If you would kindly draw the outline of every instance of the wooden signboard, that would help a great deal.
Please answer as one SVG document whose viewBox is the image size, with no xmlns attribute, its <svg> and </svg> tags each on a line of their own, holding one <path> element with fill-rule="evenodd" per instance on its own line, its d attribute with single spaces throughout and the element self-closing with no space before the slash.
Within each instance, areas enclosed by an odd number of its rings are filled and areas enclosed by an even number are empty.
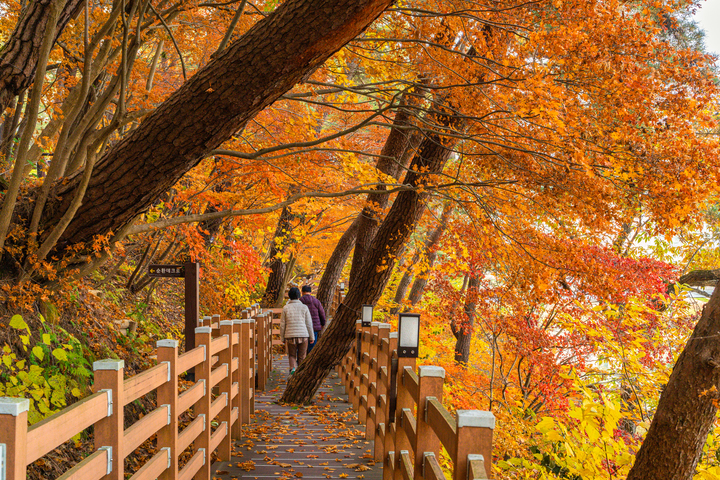
<svg viewBox="0 0 720 480">
<path fill-rule="evenodd" d="M 170 277 L 185 278 L 185 265 L 168 265 L 156 264 L 151 266 L 150 264 L 148 274 L 151 277 Z"/>
</svg>

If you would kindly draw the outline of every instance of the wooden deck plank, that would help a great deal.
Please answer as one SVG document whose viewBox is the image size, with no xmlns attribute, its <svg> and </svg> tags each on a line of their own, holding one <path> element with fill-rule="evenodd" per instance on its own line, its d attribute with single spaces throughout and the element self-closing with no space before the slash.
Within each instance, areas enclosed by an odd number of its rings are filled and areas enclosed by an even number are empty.
<svg viewBox="0 0 720 480">
<path fill-rule="evenodd" d="M 313 405 L 304 408 L 276 404 L 285 389 L 289 369 L 286 356 L 275 356 L 267 391 L 257 392 L 255 402 L 256 412 L 249 427 L 243 426 L 243 439 L 233 445 L 233 458 L 228 462 L 216 462 L 213 466 L 213 478 L 220 480 L 263 480 L 268 478 L 318 480 L 345 478 L 352 479 L 378 480 L 382 479 L 382 466 L 373 461 L 373 443 L 364 439 L 364 428 L 357 423 L 357 414 L 353 412 L 336 372 L 332 372 L 318 391 Z"/>
</svg>

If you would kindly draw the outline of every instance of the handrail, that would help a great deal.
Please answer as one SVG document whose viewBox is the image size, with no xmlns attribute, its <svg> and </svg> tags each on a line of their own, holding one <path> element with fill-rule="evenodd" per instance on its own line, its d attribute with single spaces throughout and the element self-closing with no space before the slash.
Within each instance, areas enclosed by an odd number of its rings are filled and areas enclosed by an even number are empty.
<svg viewBox="0 0 720 480">
<path fill-rule="evenodd" d="M 374 440 L 374 459 L 384 464 L 383 480 L 422 478 L 426 480 L 446 480 L 437 460 L 443 446 L 453 462 L 453 480 L 465 480 L 486 479 L 491 472 L 492 439 L 495 422 L 493 413 L 474 410 L 459 410 L 452 414 L 441 404 L 445 371 L 441 367 L 421 366 L 416 370 L 416 359 L 397 356 L 397 332 L 389 333 L 389 325 L 373 322 L 370 327 L 363 327 L 358 320 L 356 341 L 338 366 L 338 372 L 348 395 L 348 400 L 358 412 L 359 421 L 366 424 L 366 438 Z"/>
<path fill-rule="evenodd" d="M 27 466 L 89 427 L 94 425 L 96 450 L 61 476 L 62 480 L 92 480 L 102 478 L 117 480 L 124 479 L 124 458 L 157 432 L 157 444 L 160 451 L 132 476 L 133 480 L 155 479 L 159 476 L 174 480 L 194 477 L 202 468 L 204 477 L 210 478 L 211 452 L 216 452 L 222 462 L 231 458 L 231 438 L 240 438 L 242 424 L 247 424 L 254 409 L 256 373 L 265 385 L 272 364 L 270 315 L 262 315 L 255 305 L 243 316 L 245 320 L 219 320 L 219 316 L 213 316 L 213 322 L 218 328 L 198 327 L 195 332 L 198 346 L 190 351 L 178 356 L 178 342 L 170 339 L 158 341 L 158 364 L 125 380 L 123 360 L 106 359 L 93 364 L 95 393 L 28 428 L 27 423 L 29 400 L 0 397 L 0 444 L 5 444 L 5 459 L 0 464 L 0 478 L 7 480 L 25 480 Z M 157 403 L 155 409 L 124 430 L 124 406 L 144 396 L 157 389 Z M 181 394 L 178 388 L 178 377 L 190 369 L 195 369 L 196 383 Z M 178 417 L 194 405 L 196 420 L 178 433 Z M 178 467 L 179 456 L 190 444 L 194 446 L 193 456 L 181 471 Z M 215 384 L 220 392 L 213 402 L 212 391 Z M 213 433 L 209 426 L 214 420 L 220 425 Z M 220 364 L 214 370 L 211 366 L 214 356 Z"/>
</svg>

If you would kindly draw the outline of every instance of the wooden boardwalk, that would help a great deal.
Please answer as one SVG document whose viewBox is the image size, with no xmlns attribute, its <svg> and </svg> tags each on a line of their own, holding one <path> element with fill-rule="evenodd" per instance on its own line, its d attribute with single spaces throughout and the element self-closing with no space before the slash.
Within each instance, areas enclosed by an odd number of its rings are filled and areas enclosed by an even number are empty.
<svg viewBox="0 0 720 480">
<path fill-rule="evenodd" d="M 277 402 L 285 388 L 289 370 L 286 356 L 275 356 L 267 391 L 256 391 L 255 413 L 249 425 L 243 426 L 243 439 L 233 444 L 233 459 L 229 462 L 216 462 L 212 479 L 233 480 L 262 480 L 270 478 L 336 479 L 340 478 L 374 480 L 382 479 L 382 466 L 373 462 L 373 442 L 364 440 L 364 426 L 357 424 L 357 416 L 348 402 L 336 372 L 330 374 L 316 395 L 314 404 L 306 407 L 278 405 Z"/>
</svg>

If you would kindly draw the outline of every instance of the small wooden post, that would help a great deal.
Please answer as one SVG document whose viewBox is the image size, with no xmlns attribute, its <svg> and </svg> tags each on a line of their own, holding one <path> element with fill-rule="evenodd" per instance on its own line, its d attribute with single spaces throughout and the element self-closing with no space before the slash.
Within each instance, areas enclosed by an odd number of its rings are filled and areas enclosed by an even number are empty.
<svg viewBox="0 0 720 480">
<path fill-rule="evenodd" d="M 356 324 L 355 356 L 353 365 L 351 367 L 351 379 L 350 384 L 349 399 L 352 403 L 353 409 L 357 411 L 359 407 L 359 394 L 360 390 L 359 386 L 363 347 L 362 342 L 362 321 L 357 319 Z"/>
<path fill-rule="evenodd" d="M 420 366 L 418 370 L 418 390 L 419 390 L 417 407 L 416 428 L 416 442 L 413 447 L 414 453 L 414 480 L 424 480 L 425 476 L 423 471 L 424 457 L 424 452 L 432 452 L 439 454 L 441 447 L 440 441 L 431 426 L 425 421 L 426 415 L 426 399 L 433 397 L 442 402 L 443 385 L 445 376 L 445 371 L 442 367 L 432 366 Z"/>
<path fill-rule="evenodd" d="M 170 467 L 158 476 L 159 480 L 176 480 L 178 475 L 178 434 L 178 414 L 177 410 L 178 392 L 178 378 L 176 369 L 178 354 L 178 340 L 165 339 L 157 341 L 157 355 L 158 363 L 164 363 L 168 365 L 168 381 L 157 388 L 157 406 L 168 405 L 170 413 L 169 423 L 158 431 L 157 438 L 157 444 L 158 450 L 168 447 L 170 456 Z"/>
<path fill-rule="evenodd" d="M 219 329 L 220 327 L 219 323 L 220 321 L 220 315 L 218 314 L 213 314 L 212 317 L 212 321 L 211 325 L 213 328 L 214 329 Z"/>
<path fill-rule="evenodd" d="M 400 451 L 409 451 L 412 447 L 404 430 L 400 425 L 404 408 L 414 409 L 414 401 L 411 395 L 405 387 L 403 381 L 407 370 L 415 370 L 416 358 L 412 357 L 398 357 L 398 369 L 396 382 L 397 388 L 397 399 L 395 413 L 395 440 L 394 438 L 395 465 L 393 465 L 394 476 L 395 480 L 403 480 L 402 472 L 399 467 Z"/>
<path fill-rule="evenodd" d="M 258 382 L 257 386 L 259 390 L 265 390 L 265 378 L 266 357 L 265 344 L 264 342 L 266 333 L 265 329 L 267 325 L 265 321 L 267 314 L 261 314 L 256 317 L 257 347 L 257 367 L 258 371 L 257 374 Z"/>
<path fill-rule="evenodd" d="M 111 464 L 108 469 L 109 473 L 102 479 L 109 480 L 124 480 L 124 415 L 123 411 L 124 405 L 123 375 L 124 367 L 124 360 L 106 359 L 94 362 L 93 366 L 94 374 L 94 383 L 93 388 L 95 392 L 106 390 L 111 401 L 108 407 L 108 416 L 94 424 L 94 440 L 96 449 L 107 448 L 111 459 Z"/>
<path fill-rule="evenodd" d="M 380 322 L 371 322 L 369 337 L 367 342 L 369 355 L 368 362 L 366 367 L 367 375 L 365 390 L 365 408 L 360 411 L 361 423 L 365 423 L 372 422 L 372 428 L 374 428 L 374 419 L 371 419 L 369 414 L 375 408 L 376 402 L 377 376 L 377 371 L 378 365 L 377 361 L 378 351 L 377 345 L 379 328 Z M 366 432 L 367 435 L 367 427 Z"/>
<path fill-rule="evenodd" d="M 232 381 L 233 385 L 237 385 L 237 394 L 232 401 L 232 408 L 237 410 L 238 417 L 232 428 L 232 438 L 238 440 L 241 438 L 242 434 L 242 388 L 241 389 L 242 381 L 241 377 L 242 367 L 242 334 L 241 329 L 243 320 L 235 319 L 233 321 L 233 337 L 236 333 L 238 337 L 238 343 L 233 346 L 233 363 L 237 358 L 238 368 L 232 373 Z"/>
<path fill-rule="evenodd" d="M 26 480 L 27 439 L 29 400 L 25 399 L 5 397 L 0 397 L 0 464 L 0 478 L 7 480 Z"/>
<path fill-rule="evenodd" d="M 212 329 L 209 325 L 195 328 L 195 335 L 198 346 L 203 346 L 205 354 L 204 359 L 195 369 L 196 382 L 204 382 L 204 394 L 196 403 L 194 407 L 194 412 L 197 417 L 204 416 L 204 431 L 199 435 L 194 443 L 195 451 L 204 451 L 204 463 L 195 476 L 195 480 L 210 480 L 211 476 L 210 470 L 211 456 L 210 444 L 211 430 L 210 406 L 212 399 L 210 384 L 210 378 L 212 359 L 210 348 L 211 343 Z"/>
<path fill-rule="evenodd" d="M 390 323 L 379 323 L 373 351 L 375 352 L 375 368 L 371 369 L 371 384 L 374 383 L 374 392 L 370 406 L 374 408 L 374 415 L 368 416 L 366 427 L 365 438 L 369 440 L 375 440 L 375 450 L 376 456 L 378 451 L 378 443 L 383 443 L 377 441 L 377 425 L 385 423 L 384 413 L 380 407 L 380 397 L 386 393 L 386 388 L 385 383 L 382 377 L 382 371 L 383 367 L 389 370 L 388 359 L 388 352 L 382 347 L 389 337 L 390 329 Z M 376 461 L 381 460 L 382 455 Z"/>
<path fill-rule="evenodd" d="M 491 412 L 476 410 L 456 410 L 457 427 L 456 448 L 457 455 L 453 460 L 453 480 L 466 480 L 468 469 L 468 454 L 479 454 L 483 456 L 487 477 L 492 479 L 492 452 L 493 432 L 495 425 L 495 417 Z"/>
<path fill-rule="evenodd" d="M 184 329 L 185 341 L 185 352 L 192 350 L 195 346 L 194 330 L 198 326 L 199 316 L 199 263 L 195 262 L 187 262 L 184 266 L 185 276 L 184 274 L 185 286 L 185 325 Z"/>
<path fill-rule="evenodd" d="M 248 424 L 250 421 L 250 352 L 252 351 L 250 345 L 250 321 L 248 317 L 249 311 L 245 310 L 242 312 L 241 339 L 240 369 L 241 371 L 240 377 L 241 381 L 240 385 L 241 399 L 241 424 Z"/>
<path fill-rule="evenodd" d="M 249 410 L 250 415 L 254 414 L 255 408 L 255 392 L 256 364 L 256 321 L 253 317 L 249 319 L 250 341 L 249 361 L 250 369 L 249 389 L 250 393 Z"/>
<path fill-rule="evenodd" d="M 396 396 L 396 390 L 392 391 L 391 387 L 394 381 L 392 377 L 392 364 L 397 358 L 398 332 L 390 332 L 389 337 L 389 344 L 387 370 L 386 396 L 384 412 L 385 424 L 385 435 L 383 441 L 383 455 L 387 456 L 388 452 L 395 450 L 395 432 L 394 413 L 390 411 L 391 403 L 396 400 L 391 399 Z M 383 480 L 393 479 L 392 468 L 383 468 L 388 470 L 390 474 L 386 476 L 385 470 L 383 473 Z M 387 466 L 387 462 L 383 461 L 383 464 Z M 396 374 L 395 381 L 398 378 Z"/>
<path fill-rule="evenodd" d="M 221 461 L 229 461 L 231 457 L 231 448 L 232 444 L 231 431 L 231 422 L 232 404 L 231 400 L 232 380 L 232 338 L 233 320 L 223 320 L 219 322 L 220 333 L 221 337 L 227 336 L 228 340 L 228 347 L 219 353 L 218 363 L 220 366 L 227 365 L 227 376 L 219 382 L 218 386 L 220 395 L 226 394 L 226 402 L 225 406 L 220 412 L 217 420 L 221 423 L 226 422 L 226 436 L 220 443 L 218 447 L 218 456 Z"/>
</svg>

